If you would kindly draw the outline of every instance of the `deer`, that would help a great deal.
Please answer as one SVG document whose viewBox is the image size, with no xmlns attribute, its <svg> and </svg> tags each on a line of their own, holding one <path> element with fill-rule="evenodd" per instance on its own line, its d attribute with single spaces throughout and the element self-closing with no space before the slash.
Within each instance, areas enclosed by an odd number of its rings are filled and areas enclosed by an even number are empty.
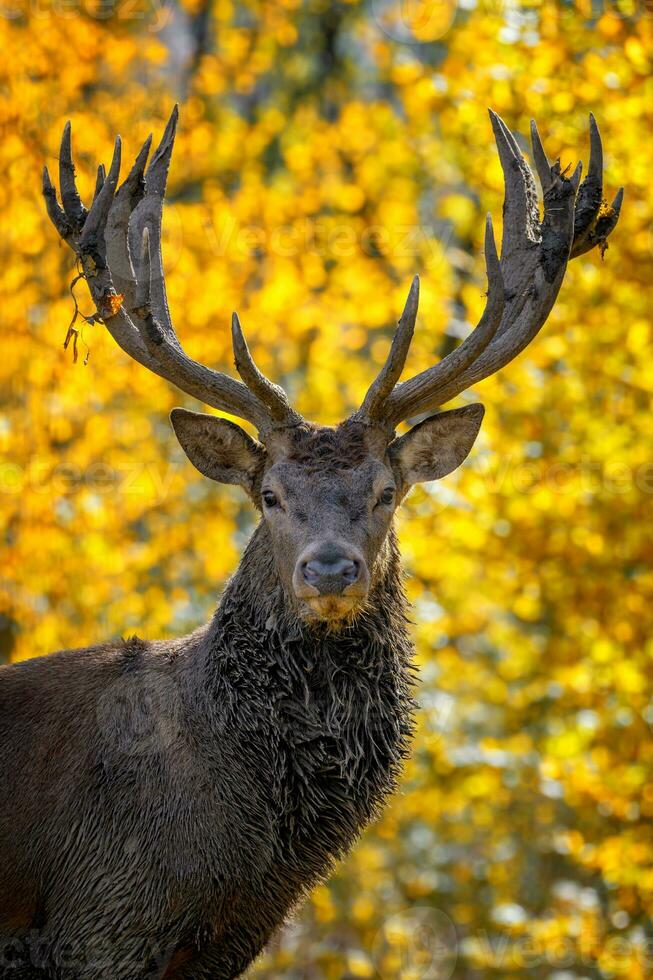
<svg viewBox="0 0 653 980">
<path fill-rule="evenodd" d="M 479 432 L 485 408 L 474 401 L 449 410 L 442 407 L 509 363 L 533 341 L 555 303 L 570 259 L 605 246 L 620 214 L 623 188 L 609 207 L 603 199 L 602 142 L 592 115 L 588 176 L 549 162 L 534 122 L 531 151 L 544 198 L 542 215 L 533 174 L 514 134 L 494 111 L 489 114 L 505 182 L 501 258 L 489 215 L 485 225 L 486 304 L 479 322 L 450 354 L 407 380 L 401 380 L 418 312 L 419 280 L 414 278 L 385 362 L 355 413 L 333 428 L 308 421 L 293 409 L 285 392 L 258 370 L 235 312 L 231 321 L 235 365 L 240 381 L 188 357 L 178 339 L 167 303 L 161 248 L 163 205 L 178 116 L 176 106 L 149 164 L 150 136 L 120 187 L 121 141 L 117 137 L 109 171 L 99 166 L 93 202 L 87 210 L 76 188 L 69 123 L 64 129 L 59 158 L 60 203 L 46 167 L 42 180 L 47 211 L 59 235 L 73 251 L 101 322 L 128 356 L 208 407 L 252 424 L 258 437 L 220 415 L 173 408 L 171 426 L 189 461 L 209 480 L 242 488 L 258 512 L 259 522 L 210 622 L 184 637 L 163 641 L 130 638 L 6 665 L 0 671 L 0 950 L 2 977 L 231 980 L 242 975 L 318 881 L 324 880 L 395 791 L 413 736 L 415 701 L 413 654 L 394 515 L 414 484 L 442 479 L 465 461 Z"/>
</svg>

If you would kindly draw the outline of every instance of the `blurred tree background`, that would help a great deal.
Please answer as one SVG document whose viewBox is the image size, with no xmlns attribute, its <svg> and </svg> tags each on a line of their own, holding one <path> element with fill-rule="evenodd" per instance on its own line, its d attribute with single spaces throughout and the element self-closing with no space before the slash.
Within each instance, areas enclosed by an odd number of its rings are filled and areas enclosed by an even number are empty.
<svg viewBox="0 0 653 980">
<path fill-rule="evenodd" d="M 491 209 L 500 233 L 502 182 L 485 107 L 495 107 L 518 135 L 537 117 L 550 156 L 570 165 L 588 154 L 587 114 L 595 111 L 604 137 L 608 194 L 627 185 L 623 216 L 603 262 L 596 251 L 572 263 L 557 306 L 541 336 L 515 364 L 477 388 L 488 409 L 480 443 L 463 469 L 439 484 L 415 490 L 399 518 L 421 670 L 419 732 L 400 795 L 328 884 L 321 887 L 253 972 L 255 977 L 412 979 L 653 977 L 653 640 L 653 507 L 650 285 L 653 275 L 653 9 L 644 2 L 464 0 L 5 0 L 0 15 L 2 357 L 0 361 L 0 659 L 16 660 L 137 631 L 147 637 L 179 634 L 207 619 L 253 525 L 254 514 L 237 492 L 211 486 L 181 457 L 166 416 L 183 397 L 125 357 L 99 325 L 84 328 L 78 363 L 61 347 L 72 312 L 72 257 L 47 222 L 39 191 L 42 164 L 54 171 L 62 125 L 70 116 L 81 187 L 90 194 L 98 161 L 108 162 L 114 132 L 121 132 L 131 157 L 150 130 L 160 132 L 174 100 L 182 104 L 165 221 L 168 294 L 180 335 L 191 355 L 228 371 L 230 310 L 238 309 L 259 362 L 309 417 L 333 423 L 357 405 L 383 358 L 412 275 L 421 273 L 423 299 L 409 369 L 414 373 L 448 350 L 475 324 L 483 305 L 482 214 Z"/>
</svg>

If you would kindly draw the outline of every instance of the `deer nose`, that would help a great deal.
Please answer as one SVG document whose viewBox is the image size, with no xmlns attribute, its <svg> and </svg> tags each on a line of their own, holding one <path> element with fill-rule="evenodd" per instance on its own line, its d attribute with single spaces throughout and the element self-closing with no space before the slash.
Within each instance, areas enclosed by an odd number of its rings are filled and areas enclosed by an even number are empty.
<svg viewBox="0 0 653 980">
<path fill-rule="evenodd" d="M 308 586 L 316 590 L 321 595 L 335 595 L 343 593 L 346 588 L 355 584 L 359 579 L 361 572 L 361 562 L 356 558 L 343 552 L 342 548 L 331 545 L 324 545 L 311 555 L 307 555 L 301 563 L 300 570 L 301 577 Z"/>
</svg>

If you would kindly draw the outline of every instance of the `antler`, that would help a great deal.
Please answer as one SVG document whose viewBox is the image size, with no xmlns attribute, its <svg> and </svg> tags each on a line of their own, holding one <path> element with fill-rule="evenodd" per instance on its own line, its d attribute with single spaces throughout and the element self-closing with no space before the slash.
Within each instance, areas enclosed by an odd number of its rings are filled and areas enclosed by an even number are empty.
<svg viewBox="0 0 653 980">
<path fill-rule="evenodd" d="M 486 223 L 485 252 L 488 283 L 487 302 L 482 319 L 466 340 L 443 360 L 409 380 L 394 386 L 403 368 L 417 313 L 417 287 L 415 279 L 386 362 L 354 418 L 385 424 L 390 430 L 400 421 L 441 406 L 472 385 L 498 371 L 528 346 L 545 322 L 559 293 L 568 260 L 598 245 L 604 251 L 607 239 L 617 224 L 623 198 L 622 187 L 609 208 L 603 199 L 601 138 L 594 117 L 590 114 L 590 159 L 587 178 L 580 185 L 581 163 L 568 179 L 558 161 L 551 167 L 544 150 L 534 121 L 531 125 L 533 155 L 544 198 L 544 218 L 540 221 L 535 181 L 513 135 L 497 114 L 489 111 L 504 177 L 505 189 L 503 234 L 501 261 L 497 256 L 490 216 Z"/>
<path fill-rule="evenodd" d="M 160 143 L 145 170 L 152 137 L 147 139 L 125 181 L 116 192 L 120 168 L 121 142 L 117 136 L 109 175 L 99 166 L 94 199 L 89 211 L 83 204 L 77 190 L 71 150 L 71 123 L 64 128 L 59 161 L 61 207 L 46 167 L 43 174 L 43 189 L 48 213 L 58 232 L 77 255 L 100 318 L 121 348 L 139 363 L 209 405 L 252 422 L 262 434 L 277 424 L 293 424 L 301 418 L 289 405 L 286 393 L 263 376 L 253 361 L 235 313 L 233 331 L 236 366 L 243 381 L 239 381 L 189 358 L 182 348 L 172 323 L 167 301 L 161 251 L 161 227 L 164 198 L 179 109 L 175 106 Z"/>
</svg>

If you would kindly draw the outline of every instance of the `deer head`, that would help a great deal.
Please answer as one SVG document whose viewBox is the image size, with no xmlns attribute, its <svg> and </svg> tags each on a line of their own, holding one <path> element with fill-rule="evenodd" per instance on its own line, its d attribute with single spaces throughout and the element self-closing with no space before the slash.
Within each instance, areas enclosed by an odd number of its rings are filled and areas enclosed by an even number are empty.
<svg viewBox="0 0 653 980">
<path fill-rule="evenodd" d="M 310 424 L 293 410 L 284 391 L 264 377 L 253 361 L 236 313 L 232 319 L 232 338 L 239 381 L 188 358 L 177 338 L 167 304 L 161 254 L 162 209 L 178 114 L 175 107 L 160 143 L 146 169 L 151 139 L 146 141 L 124 183 L 118 188 L 121 148 L 118 136 L 108 175 L 99 167 L 93 206 L 86 210 L 76 189 L 69 124 L 65 127 L 60 152 L 60 206 L 46 168 L 42 184 L 48 212 L 57 230 L 77 256 L 101 320 L 124 351 L 147 368 L 208 405 L 253 423 L 258 440 L 227 419 L 175 408 L 171 415 L 172 426 L 187 456 L 200 472 L 218 482 L 240 485 L 249 494 L 268 528 L 277 570 L 290 601 L 303 618 L 336 621 L 354 616 L 366 603 L 385 553 L 393 512 L 414 483 L 442 478 L 462 463 L 475 441 L 485 410 L 478 403 L 429 415 L 472 385 L 499 370 L 523 350 L 542 327 L 557 297 L 569 259 L 604 244 L 617 223 L 624 189 L 620 190 L 610 208 L 603 199 L 601 140 L 595 120 L 590 116 L 590 159 L 587 177 L 581 184 L 581 163 L 570 176 L 548 161 L 534 122 L 531 147 L 545 203 L 541 220 L 534 178 L 513 135 L 495 112 L 490 115 L 505 181 L 504 219 L 501 260 L 497 254 L 490 216 L 486 222 L 485 251 L 488 284 L 486 308 L 477 326 L 454 352 L 413 378 L 400 382 L 416 321 L 420 283 L 414 279 L 385 364 L 370 387 L 358 411 L 334 429 Z M 394 433 L 400 421 L 422 418 L 404 435 Z"/>
</svg>

